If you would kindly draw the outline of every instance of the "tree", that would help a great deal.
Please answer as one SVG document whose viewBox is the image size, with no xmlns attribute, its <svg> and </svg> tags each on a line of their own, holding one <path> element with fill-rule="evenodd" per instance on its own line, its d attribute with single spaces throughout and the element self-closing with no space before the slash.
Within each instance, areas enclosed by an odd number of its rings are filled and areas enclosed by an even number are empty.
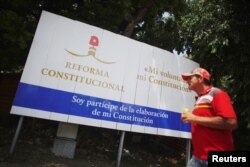
<svg viewBox="0 0 250 167">
<path fill-rule="evenodd" d="M 246 0 L 242 0 L 238 1 L 234 0 L 229 1 L 225 0 L 194 0 L 189 2 L 189 10 L 179 21 L 179 25 L 180 41 L 177 50 L 181 51 L 186 50 L 189 58 L 190 58 L 198 62 L 204 67 L 210 70 L 214 79 L 213 83 L 228 90 L 232 98 L 234 105 L 239 117 L 239 127 L 237 137 L 239 147 L 249 147 L 248 142 L 240 142 L 243 141 L 249 141 L 250 135 L 246 136 L 243 139 L 240 134 L 249 132 L 250 124 L 250 106 L 248 102 L 250 101 L 250 82 L 249 73 L 250 53 L 249 49 L 250 45 L 249 37 L 250 31 L 250 13 L 248 12 L 250 9 L 250 2 Z"/>
<path fill-rule="evenodd" d="M 27 11 L 30 11 L 34 5 L 28 0 L 24 6 L 20 1 L 5 1 L 1 0 L 0 3 L 1 8 L 0 13 L 0 19 L 1 23 L 0 28 L 0 56 L 1 54 L 0 61 L 0 73 L 4 73 L 14 71 L 12 70 L 18 71 L 22 70 L 24 64 L 27 56 L 29 47 L 30 47 L 34 32 L 35 28 L 35 25 L 37 22 L 32 13 L 28 13 Z"/>
<path fill-rule="evenodd" d="M 136 0 L 82 0 L 39 0 L 0 0 L 0 19 L 1 23 L 0 28 L 0 55 L 0 73 L 21 72 L 28 54 L 39 18 L 42 10 L 44 10 L 99 27 L 146 43 L 172 51 L 175 47 L 178 36 L 175 19 L 179 17 L 181 13 L 185 11 L 186 4 L 185 0 Z M 171 17 L 162 17 L 167 11 Z"/>
</svg>

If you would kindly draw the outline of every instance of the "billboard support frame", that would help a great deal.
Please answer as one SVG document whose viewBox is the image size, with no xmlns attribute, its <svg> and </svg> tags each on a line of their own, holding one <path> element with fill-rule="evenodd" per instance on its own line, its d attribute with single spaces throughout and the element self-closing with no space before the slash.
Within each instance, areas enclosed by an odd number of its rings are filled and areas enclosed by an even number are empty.
<svg viewBox="0 0 250 167">
<path fill-rule="evenodd" d="M 121 134 L 119 144 L 118 150 L 117 157 L 116 167 L 120 167 L 120 165 L 122 153 L 124 142 L 125 135 L 125 131 L 122 131 Z"/>
<path fill-rule="evenodd" d="M 16 144 L 17 140 L 18 140 L 19 136 L 22 126 L 24 118 L 24 116 L 20 116 L 17 127 L 15 133 L 15 134 L 12 141 L 11 146 L 9 153 L 12 154 L 13 154 Z M 119 144 L 118 150 L 117 152 L 117 156 L 116 167 L 120 167 L 122 154 L 123 147 L 124 143 L 125 135 L 126 132 L 125 131 L 121 131 L 120 139 Z M 186 166 L 187 166 L 190 159 L 191 149 L 191 139 L 187 139 L 186 144 Z"/>
<path fill-rule="evenodd" d="M 190 159 L 191 155 L 190 157 L 191 151 L 191 139 L 187 139 L 186 146 L 186 166 L 188 167 L 188 163 Z"/>
<path fill-rule="evenodd" d="M 11 147 L 9 153 L 12 154 L 15 148 L 16 143 L 18 139 L 22 125 L 23 124 L 24 116 L 21 116 L 19 119 L 18 124 L 16 129 L 15 134 L 12 141 Z"/>
</svg>

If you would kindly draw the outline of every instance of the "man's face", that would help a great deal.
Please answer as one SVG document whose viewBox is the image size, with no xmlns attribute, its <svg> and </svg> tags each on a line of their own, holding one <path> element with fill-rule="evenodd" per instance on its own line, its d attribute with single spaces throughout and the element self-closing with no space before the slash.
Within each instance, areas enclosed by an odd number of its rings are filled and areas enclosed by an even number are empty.
<svg viewBox="0 0 250 167">
<path fill-rule="evenodd" d="M 198 75 L 193 75 L 189 77 L 186 81 L 188 85 L 189 90 L 197 91 L 202 81 L 202 77 L 201 77 Z"/>
</svg>

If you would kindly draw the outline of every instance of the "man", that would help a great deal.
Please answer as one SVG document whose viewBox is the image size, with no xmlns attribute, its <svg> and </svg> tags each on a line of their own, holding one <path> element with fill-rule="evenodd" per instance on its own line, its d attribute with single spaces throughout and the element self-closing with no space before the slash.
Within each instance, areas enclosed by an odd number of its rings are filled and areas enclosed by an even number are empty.
<svg viewBox="0 0 250 167">
<path fill-rule="evenodd" d="M 234 147 L 232 134 L 232 130 L 237 127 L 237 121 L 235 112 L 230 100 L 230 98 L 226 92 L 218 88 L 214 87 L 210 84 L 210 75 L 208 71 L 202 68 L 196 68 L 190 73 L 186 73 L 182 74 L 182 78 L 187 82 L 189 90 L 194 90 L 197 94 L 196 101 L 193 112 L 183 111 L 181 119 L 185 122 L 190 122 L 191 124 L 192 141 L 193 155 L 188 165 L 190 167 L 207 167 L 208 151 L 215 151 L 234 150 Z"/>
</svg>

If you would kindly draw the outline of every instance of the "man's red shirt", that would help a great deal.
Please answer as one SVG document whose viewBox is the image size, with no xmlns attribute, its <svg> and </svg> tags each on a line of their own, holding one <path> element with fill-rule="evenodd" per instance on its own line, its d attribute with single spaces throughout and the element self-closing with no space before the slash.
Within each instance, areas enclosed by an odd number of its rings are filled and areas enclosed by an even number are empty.
<svg viewBox="0 0 250 167">
<path fill-rule="evenodd" d="M 231 129 L 219 129 L 211 128 L 200 125 L 196 123 L 192 123 L 192 136 L 193 154 L 198 158 L 204 160 L 208 160 L 208 151 L 216 151 L 233 150 L 234 148 L 232 133 Z M 221 116 L 225 118 L 236 118 L 236 115 L 230 99 L 227 93 L 218 88 L 213 87 L 211 86 L 197 97 L 197 100 L 195 105 L 195 109 L 193 110 L 193 114 L 200 116 L 210 117 L 217 116 Z"/>
</svg>

